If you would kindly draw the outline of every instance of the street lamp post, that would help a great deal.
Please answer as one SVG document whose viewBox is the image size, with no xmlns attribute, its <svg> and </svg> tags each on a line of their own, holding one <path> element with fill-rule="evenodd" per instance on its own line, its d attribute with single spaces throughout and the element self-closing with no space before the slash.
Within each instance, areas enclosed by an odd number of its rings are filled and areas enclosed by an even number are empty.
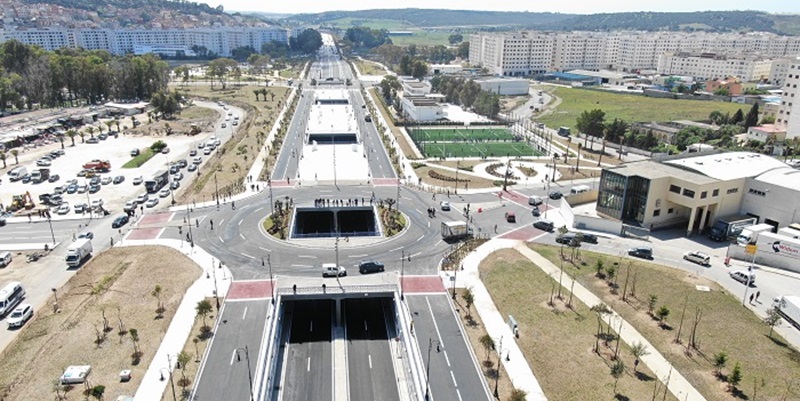
<svg viewBox="0 0 800 401">
<path fill-rule="evenodd" d="M 497 373 L 495 376 L 495 381 L 494 394 L 495 398 L 498 398 L 498 387 L 500 371 L 500 356 L 502 352 L 502 345 L 503 337 L 501 336 L 497 350 L 498 350 L 497 355 Z"/>
<path fill-rule="evenodd" d="M 247 345 L 241 349 L 241 347 L 236 349 L 237 362 L 241 361 L 240 355 L 240 351 L 243 349 L 245 352 L 246 360 L 247 364 L 248 372 L 249 387 L 250 401 L 254 401 L 253 390 L 252 372 L 250 364 L 249 355 L 249 350 Z"/>
<path fill-rule="evenodd" d="M 191 218 L 190 214 L 191 210 L 188 204 L 187 206 L 187 223 L 189 234 L 189 240 L 191 248 L 193 249 L 194 245 L 192 230 Z"/>
<path fill-rule="evenodd" d="M 168 362 L 168 366 L 167 368 L 172 391 L 173 399 L 173 401 L 177 401 L 177 399 L 174 384 L 172 369 L 171 359 L 169 354 L 167 354 Z"/>
<path fill-rule="evenodd" d="M 271 213 L 273 216 L 275 212 L 274 207 L 273 193 L 272 189 L 271 180 L 272 179 L 268 178 L 268 183 L 270 198 Z"/>
<path fill-rule="evenodd" d="M 218 211 L 219 209 L 220 204 L 219 197 L 218 187 L 217 178 L 217 174 L 215 171 L 214 175 L 215 191 L 216 205 Z"/>
<path fill-rule="evenodd" d="M 48 222 L 51 233 L 52 241 L 54 247 L 56 243 L 56 241 L 54 236 L 54 232 L 52 224 L 50 215 L 50 211 L 49 210 L 45 212 L 47 212 Z"/>
<path fill-rule="evenodd" d="M 404 287 L 403 283 L 404 275 L 404 267 L 405 257 L 404 250 L 401 250 L 401 280 L 400 284 L 401 292 L 401 300 L 405 299 L 404 298 Z"/>
<path fill-rule="evenodd" d="M 214 283 L 214 293 L 216 304 L 217 310 L 221 309 L 220 308 L 220 305 L 218 293 L 217 283 L 214 262 L 212 258 L 212 272 Z M 221 262 L 220 260 L 220 264 L 221 266 Z"/>
<path fill-rule="evenodd" d="M 459 162 L 457 159 L 456 163 L 456 167 L 454 188 L 454 192 L 457 196 L 458 184 L 458 174 L 459 166 Z"/>
<path fill-rule="evenodd" d="M 430 392 L 429 382 L 430 374 L 430 357 L 434 342 L 436 342 L 438 347 L 438 340 L 434 340 L 429 337 L 429 344 L 427 357 L 426 370 L 426 378 L 425 401 L 429 400 Z"/>
<path fill-rule="evenodd" d="M 274 288 L 275 287 L 271 266 L 271 260 L 270 255 L 267 255 L 267 261 L 269 272 L 270 279 L 271 283 L 271 303 L 273 304 L 275 303 Z M 264 259 L 262 256 L 262 267 L 264 267 Z"/>
</svg>

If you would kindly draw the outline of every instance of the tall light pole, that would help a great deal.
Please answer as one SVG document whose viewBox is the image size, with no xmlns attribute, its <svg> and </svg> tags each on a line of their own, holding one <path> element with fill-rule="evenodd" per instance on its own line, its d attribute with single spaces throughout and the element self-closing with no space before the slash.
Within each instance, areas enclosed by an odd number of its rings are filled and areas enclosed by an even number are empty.
<svg viewBox="0 0 800 401">
<path fill-rule="evenodd" d="M 193 237 L 192 232 L 192 227 L 190 211 L 192 211 L 187 203 L 187 219 L 189 234 L 189 240 L 191 248 L 193 249 L 194 245 Z"/>
<path fill-rule="evenodd" d="M 169 354 L 167 354 L 168 362 L 168 366 L 167 368 L 172 391 L 173 399 L 173 401 L 177 400 L 174 384 L 173 376 L 172 371 L 173 371 L 171 362 L 171 358 Z"/>
<path fill-rule="evenodd" d="M 500 356 L 502 352 L 502 345 L 503 337 L 501 336 L 497 350 L 497 371 L 495 377 L 495 381 L 494 394 L 495 398 L 498 398 L 498 386 L 500 371 Z"/>
<path fill-rule="evenodd" d="M 217 174 L 215 171 L 214 175 L 215 191 L 216 205 L 218 211 L 219 209 L 220 204 L 219 197 L 218 187 L 217 178 Z"/>
<path fill-rule="evenodd" d="M 436 342 L 438 347 L 438 340 L 434 340 L 429 337 L 429 344 L 427 357 L 426 370 L 426 378 L 425 401 L 429 400 L 430 393 L 429 389 L 430 389 L 429 385 L 430 371 L 430 357 L 434 341 Z"/>
<path fill-rule="evenodd" d="M 51 233 L 52 241 L 54 247 L 56 243 L 56 241 L 54 236 L 54 232 L 51 220 L 50 212 L 51 211 L 47 210 L 47 217 L 49 226 Z"/>
<path fill-rule="evenodd" d="M 217 283 L 215 270 L 216 270 L 214 266 L 214 261 L 212 258 L 212 272 L 214 283 L 214 293 L 216 304 L 217 310 L 221 309 L 220 308 L 220 305 L 218 293 Z M 221 265 L 221 260 L 220 262 L 220 267 Z"/>
<path fill-rule="evenodd" d="M 401 250 L 401 280 L 400 284 L 401 292 L 401 300 L 405 299 L 404 298 L 404 288 L 403 284 L 404 274 L 404 267 L 405 257 L 404 250 Z"/>
<path fill-rule="evenodd" d="M 271 180 L 272 179 L 268 178 L 268 184 L 270 197 L 271 213 L 273 216 L 275 212 L 274 207 L 273 193 L 272 189 Z"/>
<path fill-rule="evenodd" d="M 275 303 L 274 288 L 275 287 L 271 266 L 271 260 L 270 255 L 267 255 L 267 261 L 269 272 L 271 284 L 271 303 L 273 304 Z M 264 267 L 264 259 L 262 256 L 262 267 Z"/>
<path fill-rule="evenodd" d="M 454 188 L 454 192 L 457 196 L 458 184 L 458 174 L 459 166 L 459 162 L 457 159 L 456 163 L 456 167 Z"/>
<path fill-rule="evenodd" d="M 245 351 L 246 360 L 248 372 L 249 386 L 250 401 L 254 401 L 253 390 L 252 372 L 250 364 L 249 355 L 249 350 L 246 344 L 244 348 L 241 347 L 236 349 L 237 362 L 241 361 L 240 355 L 240 351 L 243 350 Z"/>
</svg>

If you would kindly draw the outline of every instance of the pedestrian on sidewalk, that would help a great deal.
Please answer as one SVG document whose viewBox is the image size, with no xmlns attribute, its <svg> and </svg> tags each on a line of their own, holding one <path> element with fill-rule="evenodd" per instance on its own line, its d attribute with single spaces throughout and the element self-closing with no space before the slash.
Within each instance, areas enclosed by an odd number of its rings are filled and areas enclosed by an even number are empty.
<svg viewBox="0 0 800 401">
<path fill-rule="evenodd" d="M 756 295 L 752 294 L 750 296 L 749 303 L 752 304 L 754 299 L 754 296 Z"/>
<path fill-rule="evenodd" d="M 214 219 L 210 220 L 210 227 L 212 231 L 214 227 L 213 220 Z"/>
<path fill-rule="evenodd" d="M 758 291 L 755 296 L 755 301 L 757 302 L 761 302 L 759 301 L 760 291 Z"/>
</svg>

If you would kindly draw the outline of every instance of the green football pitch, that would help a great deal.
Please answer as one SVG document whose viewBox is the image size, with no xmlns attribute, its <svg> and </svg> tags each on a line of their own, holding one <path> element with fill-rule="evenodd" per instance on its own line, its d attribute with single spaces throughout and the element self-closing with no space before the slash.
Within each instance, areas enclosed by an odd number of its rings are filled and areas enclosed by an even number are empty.
<svg viewBox="0 0 800 401">
<path fill-rule="evenodd" d="M 428 129 L 408 129 L 409 134 L 425 157 L 478 157 L 527 156 L 541 156 L 542 154 L 531 147 L 524 141 L 517 141 L 508 129 L 502 128 L 465 128 Z"/>
</svg>

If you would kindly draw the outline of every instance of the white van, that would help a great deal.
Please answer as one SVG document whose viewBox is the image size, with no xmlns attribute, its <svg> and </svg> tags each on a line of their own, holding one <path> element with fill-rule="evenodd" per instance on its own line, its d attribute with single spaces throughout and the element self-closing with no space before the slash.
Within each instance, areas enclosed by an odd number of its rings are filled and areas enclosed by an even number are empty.
<svg viewBox="0 0 800 401">
<path fill-rule="evenodd" d="M 12 256 L 11 252 L 5 251 L 4 252 L 0 252 L 0 267 L 4 267 L 8 266 L 11 262 L 12 260 Z"/>
<path fill-rule="evenodd" d="M 4 287 L 0 292 L 0 318 L 11 312 L 25 297 L 25 291 L 20 282 L 11 282 Z"/>
<path fill-rule="evenodd" d="M 570 191 L 571 194 L 578 194 L 588 192 L 591 188 L 587 185 L 577 185 L 579 186 L 572 187 Z"/>
<path fill-rule="evenodd" d="M 539 196 L 534 195 L 529 197 L 528 202 L 529 205 L 536 206 L 541 205 L 543 202 L 543 198 Z"/>
<path fill-rule="evenodd" d="M 330 263 L 326 263 L 322 265 L 322 277 L 338 277 L 347 275 L 345 267 L 339 266 L 337 268 L 336 264 Z"/>
<path fill-rule="evenodd" d="M 27 173 L 28 175 L 28 171 L 27 167 L 23 166 L 18 166 L 7 173 L 11 182 L 17 181 L 22 179 Z"/>
</svg>

